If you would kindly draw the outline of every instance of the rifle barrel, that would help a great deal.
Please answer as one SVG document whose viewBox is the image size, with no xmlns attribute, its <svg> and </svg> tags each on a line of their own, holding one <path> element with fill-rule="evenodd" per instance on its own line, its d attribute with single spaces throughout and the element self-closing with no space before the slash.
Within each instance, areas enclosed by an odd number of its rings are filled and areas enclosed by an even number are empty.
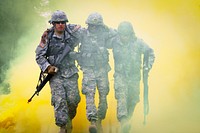
<svg viewBox="0 0 200 133">
<path fill-rule="evenodd" d="M 32 96 L 28 101 L 28 103 L 31 102 L 33 97 L 37 94 L 39 94 L 39 93 L 45 85 L 52 77 L 53 75 L 52 74 L 48 74 L 44 79 L 39 86 L 36 87 L 36 91 L 35 92 Z"/>
<path fill-rule="evenodd" d="M 143 74 L 143 81 L 144 89 L 143 96 L 144 100 L 143 98 L 144 102 L 143 100 L 144 108 L 144 120 L 143 124 L 146 125 L 146 116 L 147 116 L 149 112 L 149 108 L 148 95 L 148 71 L 145 71 L 144 69 Z"/>
</svg>

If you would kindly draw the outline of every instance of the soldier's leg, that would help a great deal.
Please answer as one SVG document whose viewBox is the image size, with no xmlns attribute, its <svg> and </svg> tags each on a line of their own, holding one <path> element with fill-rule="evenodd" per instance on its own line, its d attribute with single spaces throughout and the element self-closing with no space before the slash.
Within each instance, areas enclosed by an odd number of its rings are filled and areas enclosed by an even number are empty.
<svg viewBox="0 0 200 133">
<path fill-rule="evenodd" d="M 86 108 L 87 118 L 89 121 L 96 120 L 97 120 L 97 110 L 95 104 L 95 88 L 92 88 L 91 90 L 91 87 L 89 92 L 85 94 L 86 98 Z"/>
<path fill-rule="evenodd" d="M 78 104 L 80 101 L 80 96 L 78 88 L 78 74 L 74 74 L 73 76 L 65 80 L 64 84 L 65 84 L 66 93 L 66 97 L 67 101 L 68 109 L 69 118 L 67 124 L 67 132 L 70 133 L 72 129 L 72 120 L 75 116 L 76 114 L 76 110 L 78 106 Z"/>
<path fill-rule="evenodd" d="M 127 117 L 122 117 L 120 120 L 120 124 L 121 128 L 120 133 L 130 133 L 131 126 L 130 121 Z"/>
<path fill-rule="evenodd" d="M 108 75 L 106 72 L 105 74 L 99 77 L 97 83 L 97 87 L 99 95 L 98 113 L 98 118 L 97 125 L 99 132 L 103 132 L 102 126 L 101 123 L 104 118 L 105 120 L 105 118 L 107 111 L 107 97 L 109 90 L 109 86 Z"/>
<path fill-rule="evenodd" d="M 91 123 L 90 128 L 89 126 L 89 131 L 92 133 L 98 132 L 97 131 L 96 127 L 97 115 L 97 110 L 95 104 L 95 98 L 96 84 L 96 80 L 94 74 L 91 72 L 87 72 L 89 73 L 83 73 L 82 88 L 82 92 L 86 97 L 86 112 L 87 118 Z"/>
<path fill-rule="evenodd" d="M 97 83 L 97 87 L 99 95 L 99 99 L 98 110 L 98 118 L 102 120 L 105 119 L 106 114 L 107 110 L 107 96 L 109 92 L 109 83 L 107 74 L 98 79 Z"/>
<path fill-rule="evenodd" d="M 101 124 L 103 119 L 105 118 L 107 110 L 107 101 L 106 96 L 108 95 L 105 95 L 99 94 L 99 100 L 98 111 L 97 115 L 98 113 L 98 119 L 96 123 L 97 127 L 99 133 L 103 132 L 102 124 Z"/>
<path fill-rule="evenodd" d="M 97 112 L 94 99 L 95 93 L 91 92 L 92 93 L 87 93 L 86 96 L 86 106 L 87 118 L 90 122 L 91 124 L 89 128 L 89 132 L 92 133 L 97 133 L 96 120 L 97 122 Z"/>
<path fill-rule="evenodd" d="M 133 83 L 130 87 L 129 85 L 128 96 L 128 102 L 129 100 L 128 105 L 128 116 L 131 120 L 131 118 L 135 109 L 136 104 L 140 101 L 140 96 L 139 98 L 140 92 L 140 82 L 138 81 L 133 81 Z"/>
<path fill-rule="evenodd" d="M 115 98 L 117 101 L 117 117 L 118 121 L 121 121 L 122 118 L 126 118 L 128 114 L 127 107 L 127 92 L 128 94 L 126 84 L 122 75 L 119 75 L 115 74 L 114 80 L 114 84 Z"/>
<path fill-rule="evenodd" d="M 53 106 L 54 106 L 55 122 L 57 126 L 59 126 L 61 130 L 60 131 L 62 132 L 66 129 L 62 128 L 65 127 L 67 123 L 67 121 L 69 118 L 68 113 L 68 109 L 66 101 L 66 94 L 63 84 L 63 80 L 62 78 L 58 78 L 58 77 L 56 74 L 50 81 L 51 92 L 52 96 L 52 101 L 51 101 Z"/>
<path fill-rule="evenodd" d="M 120 123 L 121 128 L 120 132 L 123 133 L 128 133 L 130 129 L 129 119 L 128 118 L 127 103 L 128 102 L 126 97 L 122 92 L 117 99 L 117 116 L 118 120 Z"/>
<path fill-rule="evenodd" d="M 130 85 L 132 86 L 128 86 L 127 101 L 128 101 L 127 104 L 127 118 L 122 127 L 122 133 L 130 133 L 131 128 L 130 119 L 131 119 L 137 103 L 139 102 L 139 96 L 140 92 L 139 87 L 139 82 L 134 82 Z"/>
<path fill-rule="evenodd" d="M 115 89 L 115 98 L 117 101 L 117 118 L 120 123 L 120 128 L 121 126 L 120 133 L 127 133 L 129 130 L 129 126 L 128 113 L 128 109 L 127 105 L 128 105 L 127 103 L 129 102 L 127 98 L 128 93 L 126 80 L 128 80 L 122 77 L 124 76 L 115 74 L 114 91 Z"/>
</svg>

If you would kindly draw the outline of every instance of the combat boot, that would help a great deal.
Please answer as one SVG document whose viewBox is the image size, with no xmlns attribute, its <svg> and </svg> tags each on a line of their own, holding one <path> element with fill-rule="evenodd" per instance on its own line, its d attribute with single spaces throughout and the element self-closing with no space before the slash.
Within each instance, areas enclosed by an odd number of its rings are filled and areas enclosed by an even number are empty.
<svg viewBox="0 0 200 133">
<path fill-rule="evenodd" d="M 101 122 L 102 120 L 100 118 L 99 121 L 98 119 L 96 123 L 97 127 L 98 133 L 103 133 L 103 130 Z"/>
<path fill-rule="evenodd" d="M 121 133 L 129 133 L 131 128 L 131 126 L 129 122 L 129 120 L 123 118 L 120 122 L 121 124 Z"/>
<path fill-rule="evenodd" d="M 131 126 L 130 125 L 127 121 L 126 123 L 122 123 L 121 126 L 121 133 L 130 133 Z"/>
<path fill-rule="evenodd" d="M 89 133 L 97 133 L 96 121 L 91 121 L 91 125 L 89 127 Z"/>
<path fill-rule="evenodd" d="M 61 129 L 60 130 L 59 133 L 66 133 L 66 128 L 67 127 L 63 126 L 59 128 Z"/>
</svg>

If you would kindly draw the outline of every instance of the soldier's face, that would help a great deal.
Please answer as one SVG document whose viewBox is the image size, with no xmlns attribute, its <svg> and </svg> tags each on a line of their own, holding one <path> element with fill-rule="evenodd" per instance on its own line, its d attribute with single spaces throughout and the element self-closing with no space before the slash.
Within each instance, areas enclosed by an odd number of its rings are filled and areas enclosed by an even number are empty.
<svg viewBox="0 0 200 133">
<path fill-rule="evenodd" d="M 121 42 L 126 43 L 128 43 L 130 39 L 131 35 L 126 35 L 120 34 L 120 38 Z"/>
<path fill-rule="evenodd" d="M 100 27 L 99 25 L 95 25 L 89 24 L 88 26 L 88 30 L 93 33 L 98 32 Z"/>
<path fill-rule="evenodd" d="M 62 21 L 58 22 L 55 22 L 54 26 L 56 31 L 59 32 L 64 32 L 66 24 L 66 22 Z"/>
</svg>

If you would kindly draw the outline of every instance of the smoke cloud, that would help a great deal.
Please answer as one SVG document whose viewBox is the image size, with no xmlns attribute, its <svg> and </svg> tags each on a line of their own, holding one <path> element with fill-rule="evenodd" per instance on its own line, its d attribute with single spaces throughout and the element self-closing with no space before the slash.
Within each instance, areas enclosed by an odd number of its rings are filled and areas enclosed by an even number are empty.
<svg viewBox="0 0 200 133">
<path fill-rule="evenodd" d="M 54 125 L 54 117 L 53 108 L 50 104 L 50 90 L 47 84 L 38 97 L 35 97 L 31 103 L 27 105 L 27 100 L 35 90 L 36 85 L 40 71 L 35 61 L 35 55 L 34 51 L 44 30 L 49 26 L 48 22 L 50 13 L 58 9 L 62 10 L 66 12 L 70 23 L 77 23 L 85 27 L 85 21 L 87 17 L 91 12 L 96 11 L 102 14 L 105 24 L 111 27 L 116 28 L 121 21 L 128 21 L 132 22 L 136 35 L 141 38 L 154 49 L 156 57 L 154 66 L 149 75 L 149 92 L 150 112 L 147 118 L 147 125 L 143 127 L 143 110 L 142 87 L 141 90 L 141 101 L 136 107 L 132 120 L 132 132 L 141 133 L 174 133 L 178 132 L 185 133 L 195 133 L 199 132 L 200 110 L 199 104 L 200 96 L 200 69 L 200 51 L 200 41 L 199 37 L 200 25 L 200 18 L 199 14 L 200 10 L 200 0 L 170 0 L 166 1 L 154 0 L 147 1 L 143 0 L 138 1 L 134 0 L 112 0 L 108 1 L 104 0 L 98 0 L 94 1 L 88 0 L 83 1 L 75 0 L 61 1 L 37 0 L 32 1 L 28 0 L 1 0 L 0 7 L 0 32 L 0 53 L 3 53 L 0 57 L 0 132 L 3 133 L 28 133 L 49 133 L 58 132 L 58 128 Z M 104 132 L 117 132 L 119 128 L 119 123 L 116 117 L 116 101 L 114 97 L 113 80 L 113 70 L 109 73 L 110 79 L 110 92 L 108 96 L 108 112 L 103 123 Z M 73 122 L 74 126 L 74 133 L 81 133 L 88 132 L 88 127 L 89 123 L 86 118 L 85 97 L 81 94 L 81 101 L 78 107 L 77 114 Z M 79 86 L 81 91 L 81 83 L 82 73 L 80 72 Z M 113 69 L 112 52 L 110 55 L 110 63 Z"/>
<path fill-rule="evenodd" d="M 34 2 L 23 0 L 15 1 L 17 0 L 12 0 L 8 1 L 6 0 L 2 0 L 0 4 L 0 16 L 1 20 L 0 31 L 1 31 L 0 36 L 0 53 L 3 53 L 3 56 L 0 57 L 0 74 L 1 72 L 0 79 L 0 94 L 6 94 L 10 93 L 10 85 L 7 79 L 10 76 L 6 74 L 10 68 L 10 64 L 12 60 L 14 60 L 16 56 L 19 56 L 19 51 L 18 46 L 19 47 L 26 44 L 19 44 L 17 43 L 20 38 L 27 34 L 27 33 L 34 23 L 37 22 L 34 18 L 35 16 L 38 20 L 39 19 L 33 7 L 36 6 L 39 1 L 39 0 L 34 1 Z"/>
</svg>

